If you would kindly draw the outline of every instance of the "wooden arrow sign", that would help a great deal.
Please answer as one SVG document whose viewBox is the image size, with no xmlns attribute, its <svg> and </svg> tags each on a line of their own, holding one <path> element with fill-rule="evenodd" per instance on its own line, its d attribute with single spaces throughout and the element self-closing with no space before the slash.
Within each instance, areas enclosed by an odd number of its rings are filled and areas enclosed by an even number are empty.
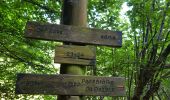
<svg viewBox="0 0 170 100">
<path fill-rule="evenodd" d="M 61 46 L 57 46 L 55 50 L 55 57 L 54 62 L 56 63 L 67 64 L 71 64 L 86 65 L 95 65 L 96 58 L 95 54 L 95 50 L 94 50 L 91 48 L 87 46 L 83 46 L 67 45 L 63 45 Z"/>
<path fill-rule="evenodd" d="M 25 74 L 18 74 L 17 78 L 16 89 L 16 93 L 19 94 L 36 94 L 63 95 L 92 95 L 111 96 L 125 96 L 124 78 L 116 77 L 105 77 L 89 76 L 85 76 L 67 75 L 43 75 Z"/>
<path fill-rule="evenodd" d="M 50 24 L 46 23 L 32 22 L 28 22 L 26 26 L 25 35 L 28 38 L 40 39 L 47 40 L 55 41 L 66 42 L 79 43 L 84 44 L 99 45 L 115 47 L 121 47 L 122 45 L 122 33 L 118 31 L 103 30 L 99 29 L 93 29 L 82 27 L 73 26 L 63 25 Z"/>
</svg>

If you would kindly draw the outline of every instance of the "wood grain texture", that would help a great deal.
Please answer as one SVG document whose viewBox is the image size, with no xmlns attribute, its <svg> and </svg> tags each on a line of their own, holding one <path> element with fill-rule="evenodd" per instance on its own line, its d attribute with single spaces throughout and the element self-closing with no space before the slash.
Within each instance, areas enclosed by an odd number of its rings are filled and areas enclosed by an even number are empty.
<svg viewBox="0 0 170 100">
<path fill-rule="evenodd" d="M 106 77 L 88 76 L 69 75 L 46 75 L 24 74 L 18 74 L 17 78 L 16 89 L 16 93 L 19 94 L 44 94 L 49 95 L 47 94 L 54 95 L 86 95 L 111 96 L 125 96 L 125 90 L 124 83 L 125 79 L 120 77 Z"/>
<path fill-rule="evenodd" d="M 60 46 L 57 46 L 55 50 L 55 57 L 54 62 L 56 63 L 67 64 L 71 64 L 86 65 L 95 65 L 96 59 L 96 57 L 95 50 L 94 50 L 91 48 L 87 46 L 83 46 L 69 45 L 64 45 Z"/>
<path fill-rule="evenodd" d="M 108 30 L 94 29 L 82 27 L 75 26 L 63 25 L 51 24 L 47 23 L 33 22 L 28 22 L 26 26 L 25 35 L 28 38 L 40 39 L 54 41 L 66 42 L 79 43 L 83 44 L 98 45 L 114 47 L 121 47 L 122 45 L 122 33 L 119 31 L 112 31 Z"/>
<path fill-rule="evenodd" d="M 61 16 L 62 16 L 60 21 L 62 22 L 60 24 L 76 26 L 86 27 L 87 25 L 87 8 L 88 0 L 61 0 L 63 1 L 62 10 Z M 60 69 L 60 74 L 70 74 L 81 75 L 85 74 L 86 70 L 85 66 L 82 67 L 82 65 L 77 65 L 65 64 L 61 64 Z M 82 100 L 83 97 L 81 96 L 68 96 L 58 95 L 57 98 L 57 100 Z M 83 45 L 85 44 L 78 43 L 74 43 L 74 46 L 75 45 Z M 68 42 L 63 42 L 63 44 L 73 44 Z"/>
</svg>

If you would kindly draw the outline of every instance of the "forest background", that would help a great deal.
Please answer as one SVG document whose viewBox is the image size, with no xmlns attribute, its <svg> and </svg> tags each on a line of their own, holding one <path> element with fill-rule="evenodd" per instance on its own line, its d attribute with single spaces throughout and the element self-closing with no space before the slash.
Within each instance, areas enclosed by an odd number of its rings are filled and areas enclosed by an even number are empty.
<svg viewBox="0 0 170 100">
<path fill-rule="evenodd" d="M 158 100 L 169 100 L 170 98 L 170 24 L 170 0 L 88 0 L 88 27 L 114 31 L 118 30 L 123 32 L 123 43 L 121 48 L 97 47 L 97 63 L 96 68 L 89 67 L 87 70 L 87 75 L 92 75 L 92 72 L 96 72 L 96 76 L 104 76 L 125 77 L 126 81 L 126 97 L 104 97 L 104 100 L 132 100 L 138 100 L 142 99 L 147 100 L 151 99 Z M 24 30 L 27 21 L 34 21 L 55 23 L 59 23 L 61 15 L 62 0 L 0 0 L 0 97 L 2 100 L 25 99 L 29 100 L 34 99 L 55 100 L 58 96 L 42 95 L 15 95 L 15 85 L 17 73 L 30 73 L 51 74 L 55 74 L 60 71 L 53 62 L 54 56 L 54 51 L 56 46 L 62 43 L 48 41 L 34 40 L 24 38 Z M 121 16 L 122 7 L 128 5 L 126 14 Z M 86 97 L 90 100 L 97 100 L 101 97 Z"/>
</svg>

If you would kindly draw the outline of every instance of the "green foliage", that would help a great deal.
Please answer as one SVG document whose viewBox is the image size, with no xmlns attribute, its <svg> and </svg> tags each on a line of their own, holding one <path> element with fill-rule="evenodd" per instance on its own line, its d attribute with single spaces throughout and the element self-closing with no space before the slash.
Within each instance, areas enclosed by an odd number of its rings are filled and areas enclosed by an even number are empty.
<svg viewBox="0 0 170 100">
<path fill-rule="evenodd" d="M 137 73 L 135 73 L 135 78 L 136 82 L 135 85 L 136 85 L 134 93 L 133 100 L 144 99 L 148 99 L 154 95 L 155 94 L 159 99 L 159 93 L 156 94 L 156 92 L 158 92 L 160 86 L 163 86 L 159 84 L 165 80 L 161 78 L 161 77 L 164 71 L 165 72 L 169 70 L 167 68 L 166 71 L 163 67 L 167 62 L 169 57 L 168 56 L 170 52 L 168 51 L 170 43 L 168 39 L 169 35 L 169 24 L 168 24 L 170 19 L 169 15 L 170 13 L 168 12 L 170 8 L 169 6 L 170 2 L 166 2 L 161 0 L 152 0 L 144 1 L 128 0 L 128 5 L 132 7 L 132 10 L 128 12 L 128 15 L 130 19 L 131 25 L 131 33 L 134 41 L 135 59 L 137 62 L 135 65 Z"/>
<path fill-rule="evenodd" d="M 170 43 L 170 29 L 169 31 L 170 23 L 170 8 L 168 4 L 170 4 L 168 0 L 99 0 L 89 0 L 88 9 L 88 21 L 89 27 L 102 29 L 107 30 L 107 29 L 115 31 L 119 30 L 123 32 L 123 44 L 121 48 L 97 47 L 97 62 L 96 69 L 91 69 L 87 72 L 96 72 L 96 76 L 120 76 L 126 78 L 126 83 L 127 97 L 104 97 L 104 100 L 123 99 L 133 99 L 137 93 L 138 88 L 142 94 L 138 95 L 140 99 L 147 96 L 147 92 L 151 89 L 150 87 L 157 83 L 161 82 L 158 89 L 152 93 L 152 97 L 155 98 L 169 99 L 170 89 L 169 91 L 170 81 L 170 71 L 168 68 L 164 69 L 165 64 L 170 64 L 170 59 L 169 52 L 164 53 L 168 47 Z M 43 99 L 47 100 L 56 99 L 56 96 L 24 95 L 15 95 L 14 91 L 15 87 L 16 75 L 18 73 L 37 73 L 54 74 L 58 69 L 54 68 L 53 59 L 54 51 L 56 43 L 52 42 L 29 39 L 24 38 L 24 33 L 25 25 L 27 21 L 36 21 L 56 23 L 60 19 L 61 5 L 62 4 L 60 0 L 1 0 L 0 3 L 0 98 L 9 99 L 27 99 L 25 100 L 34 99 Z M 120 18 L 120 14 L 121 6 L 125 1 L 132 9 L 126 13 L 129 19 L 130 20 Z M 90 100 L 97 100 L 103 97 L 90 97 L 90 96 L 85 99 Z M 162 57 L 163 53 L 165 55 L 166 56 Z M 150 95 L 147 97 L 151 97 Z"/>
<path fill-rule="evenodd" d="M 51 20 L 53 22 L 59 18 L 61 6 L 58 2 L 52 3 L 52 1 L 48 2 L 48 6 L 52 8 L 50 9 L 55 9 L 56 12 L 49 12 L 45 10 L 48 10 L 42 7 L 45 5 L 45 2 L 40 1 L 36 1 L 38 5 L 39 4 L 43 5 L 42 6 L 36 5 L 31 1 L 23 0 L 24 1 L 18 0 L 13 1 L 9 0 L 1 0 L 0 3 L 0 56 L 0 98 L 9 99 L 19 98 L 19 97 L 27 99 L 30 98 L 25 96 L 20 96 L 14 95 L 15 88 L 16 74 L 19 73 L 56 73 L 57 69 L 55 69 L 52 60 L 53 62 L 53 57 L 50 56 L 54 54 L 54 50 L 56 43 L 50 42 L 25 39 L 23 34 L 24 32 L 26 22 L 30 20 L 45 21 Z"/>
</svg>

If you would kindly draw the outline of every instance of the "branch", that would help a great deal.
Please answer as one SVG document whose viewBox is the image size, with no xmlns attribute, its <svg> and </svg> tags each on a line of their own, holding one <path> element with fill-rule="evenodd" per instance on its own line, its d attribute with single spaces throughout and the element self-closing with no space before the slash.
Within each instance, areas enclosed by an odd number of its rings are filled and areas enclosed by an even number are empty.
<svg viewBox="0 0 170 100">
<path fill-rule="evenodd" d="M 163 14 L 163 18 L 161 24 L 160 31 L 159 29 L 159 34 L 157 40 L 160 41 L 160 37 L 161 37 L 164 25 L 166 14 L 168 10 L 168 8 L 170 4 L 169 1 L 166 6 L 166 8 Z"/>
<path fill-rule="evenodd" d="M 162 45 L 160 55 L 161 55 L 164 49 L 165 45 L 166 41 L 167 42 L 170 32 L 169 30 L 166 35 L 164 44 Z"/>
<path fill-rule="evenodd" d="M 167 58 L 170 53 L 170 44 L 168 44 L 168 45 L 161 55 L 160 55 L 155 64 L 155 65 L 159 65 L 163 63 L 165 63 L 165 62 Z"/>
<path fill-rule="evenodd" d="M 160 77 L 165 78 L 169 77 L 170 73 L 170 71 L 167 72 Z M 170 64 L 168 64 L 162 67 L 165 69 L 169 69 L 170 68 Z"/>
<path fill-rule="evenodd" d="M 152 2 L 151 11 L 153 12 L 155 8 L 155 6 L 156 0 L 153 0 Z"/>
<path fill-rule="evenodd" d="M 170 68 L 170 64 L 166 64 L 164 67 L 164 68 L 168 68 L 169 69 Z"/>
<path fill-rule="evenodd" d="M 158 100 L 162 100 L 158 92 L 159 91 L 156 92 L 158 98 L 160 99 Z"/>
<path fill-rule="evenodd" d="M 159 81 L 150 86 L 150 89 L 148 90 L 143 98 L 143 100 L 149 100 L 150 97 L 157 91 L 158 91 L 158 90 L 160 86 L 161 81 Z"/>
<path fill-rule="evenodd" d="M 156 71 L 154 68 L 153 70 L 149 72 L 147 71 L 142 71 L 144 72 L 140 74 L 138 81 L 138 83 L 135 89 L 135 93 L 132 99 L 133 100 L 139 100 L 139 98 L 143 91 L 144 86 L 148 83 L 148 82 L 154 75 Z M 166 61 L 167 57 L 170 53 L 170 44 L 169 44 L 166 49 L 165 49 L 161 55 L 157 60 L 155 64 L 156 65 L 161 66 L 159 65 L 164 65 L 165 61 Z M 153 92 L 148 90 L 148 93 L 147 93 L 145 98 L 146 98 L 149 96 L 147 95 L 153 94 L 151 93 Z M 154 91 L 156 91 L 155 89 Z M 145 100 L 147 99 L 145 99 L 143 99 Z"/>
</svg>

